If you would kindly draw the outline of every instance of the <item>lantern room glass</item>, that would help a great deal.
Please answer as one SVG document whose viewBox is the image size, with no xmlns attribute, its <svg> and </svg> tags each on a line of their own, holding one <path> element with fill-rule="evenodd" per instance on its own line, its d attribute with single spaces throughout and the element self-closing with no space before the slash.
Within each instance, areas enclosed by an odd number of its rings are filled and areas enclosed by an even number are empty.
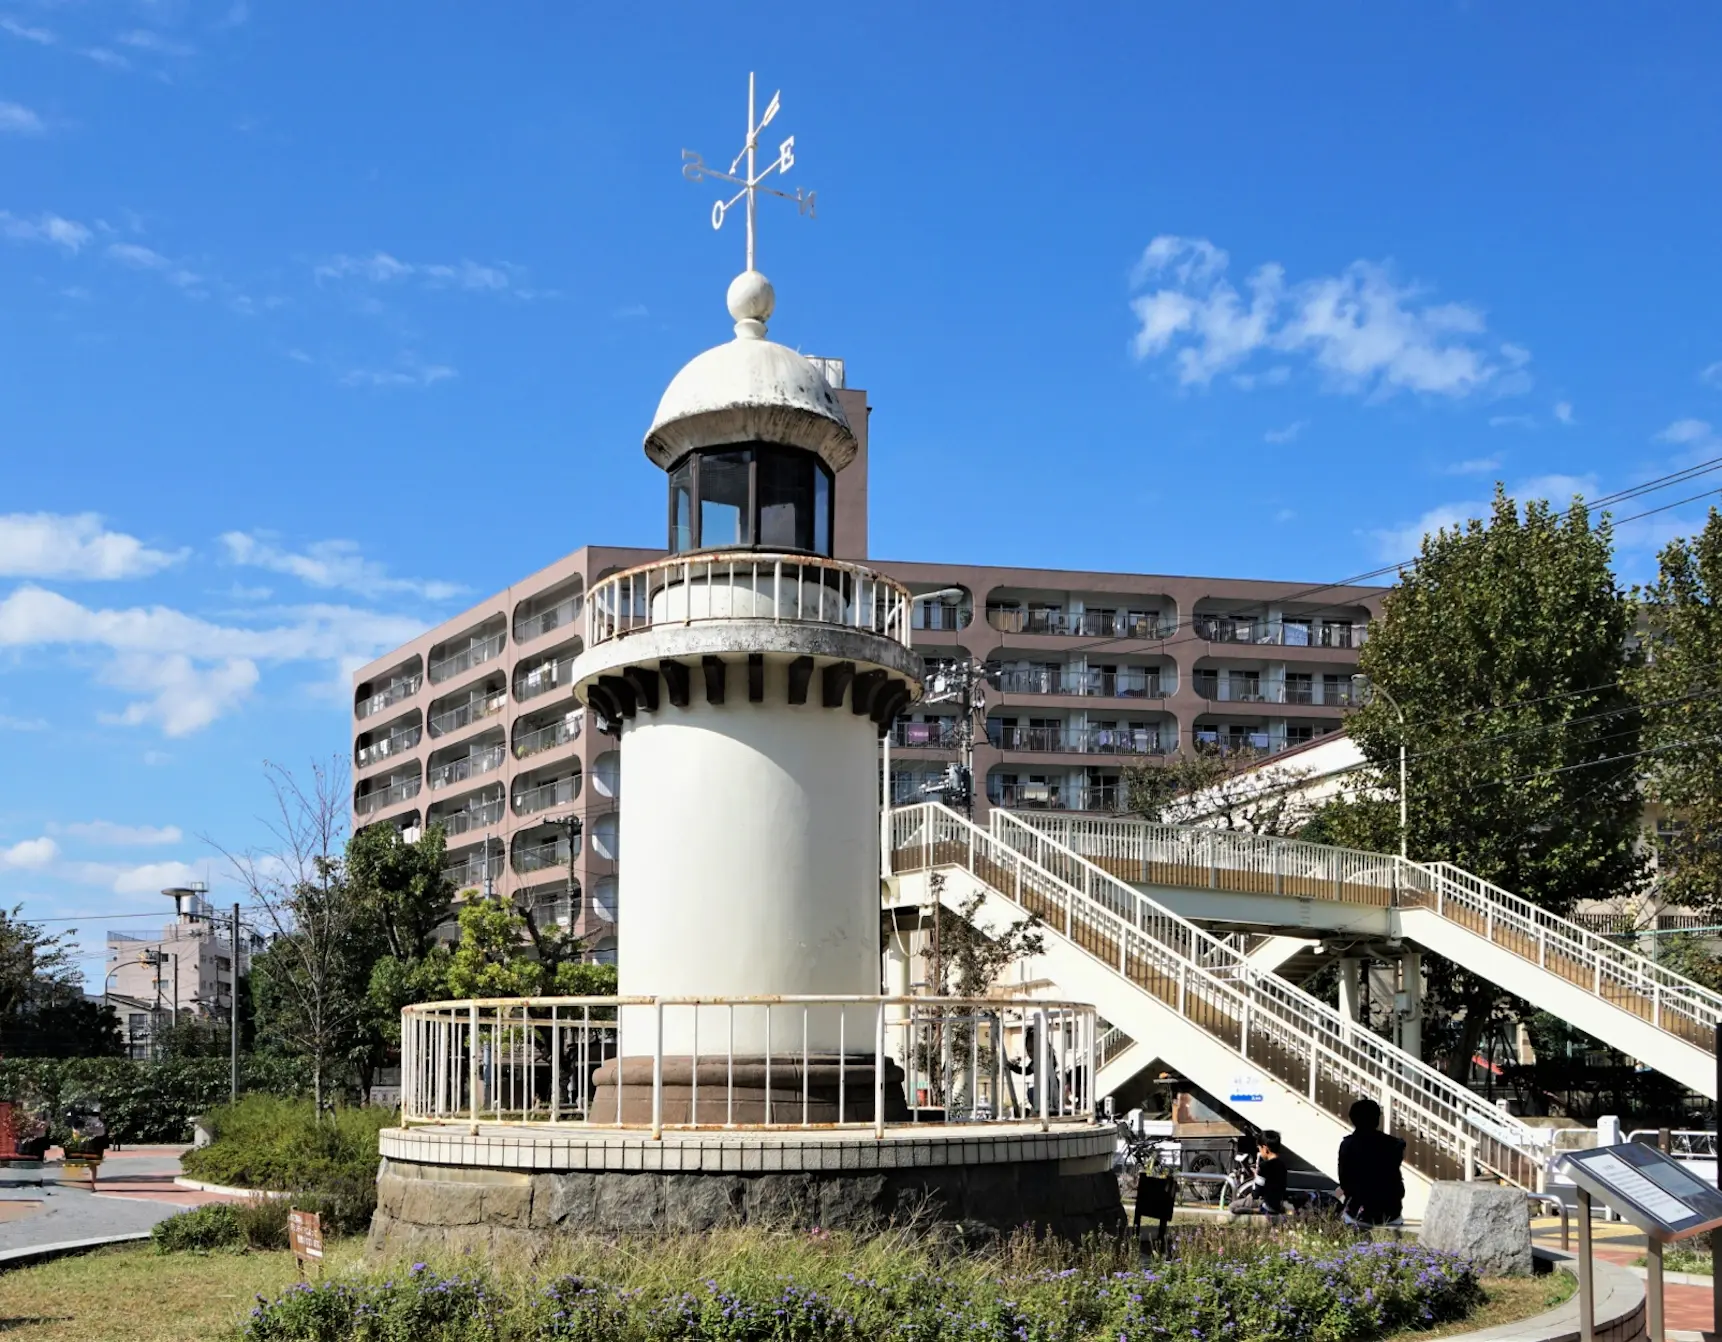
<svg viewBox="0 0 1722 1342">
<path fill-rule="evenodd" d="M 690 454 L 669 471 L 669 547 L 672 553 L 735 548 L 748 548 L 831 555 L 833 475 L 813 452 L 767 443 L 722 446 Z"/>
</svg>

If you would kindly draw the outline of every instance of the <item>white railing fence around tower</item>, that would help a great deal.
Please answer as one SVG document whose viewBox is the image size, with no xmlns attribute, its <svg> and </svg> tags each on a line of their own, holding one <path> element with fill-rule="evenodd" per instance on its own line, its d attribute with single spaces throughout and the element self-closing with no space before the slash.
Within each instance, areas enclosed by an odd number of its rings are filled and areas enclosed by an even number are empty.
<svg viewBox="0 0 1722 1342">
<path fill-rule="evenodd" d="M 1089 1004 L 1036 999 L 855 996 L 776 996 L 768 997 L 588 997 L 489 999 L 412 1005 L 402 1011 L 402 1123 L 579 1124 L 650 1131 L 841 1127 L 875 1131 L 934 1123 L 1051 1125 L 1095 1122 L 1096 1014 Z M 625 1086 L 650 1097 L 648 1105 L 624 1097 Z"/>
<path fill-rule="evenodd" d="M 875 633 L 908 647 L 911 643 L 910 594 L 903 584 L 859 564 L 816 556 L 742 552 L 715 552 L 710 554 L 664 559 L 611 575 L 593 585 L 585 607 L 587 648 L 648 629 L 721 620 L 757 619 L 774 623 L 809 623 L 835 626 Z"/>
<path fill-rule="evenodd" d="M 1408 1141 L 1407 1161 L 1434 1178 L 1469 1178 L 1480 1170 L 1528 1189 L 1540 1188 L 1547 1152 L 1542 1134 L 1308 994 L 1250 965 L 1241 951 L 1157 904 L 1108 872 L 1008 813 L 994 810 L 992 834 L 941 806 L 930 803 L 896 809 L 889 820 L 892 867 L 898 871 L 962 867 L 1241 1056 L 1329 1114 L 1343 1116 L 1353 1099 L 1372 1098 L 1381 1103 L 1391 1130 Z"/>
<path fill-rule="evenodd" d="M 1450 864 L 1410 862 L 1399 857 L 1237 832 L 1130 820 L 1031 814 L 1005 816 L 994 810 L 992 825 L 1029 828 L 1128 884 L 1217 889 L 1237 893 L 1275 894 L 1392 908 L 1429 910 L 1698 1048 L 1712 1050 L 1722 1012 L 1722 996 L 1615 942 Z"/>
</svg>

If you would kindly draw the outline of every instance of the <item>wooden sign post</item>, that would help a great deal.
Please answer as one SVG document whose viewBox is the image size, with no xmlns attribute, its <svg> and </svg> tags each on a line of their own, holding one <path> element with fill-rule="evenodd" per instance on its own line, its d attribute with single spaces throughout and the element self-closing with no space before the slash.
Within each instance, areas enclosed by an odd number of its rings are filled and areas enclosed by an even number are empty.
<svg viewBox="0 0 1722 1342">
<path fill-rule="evenodd" d="M 302 1280 L 306 1279 L 306 1260 L 315 1260 L 320 1279 L 323 1247 L 319 1213 L 290 1209 L 288 1219 L 289 1240 Z"/>
</svg>

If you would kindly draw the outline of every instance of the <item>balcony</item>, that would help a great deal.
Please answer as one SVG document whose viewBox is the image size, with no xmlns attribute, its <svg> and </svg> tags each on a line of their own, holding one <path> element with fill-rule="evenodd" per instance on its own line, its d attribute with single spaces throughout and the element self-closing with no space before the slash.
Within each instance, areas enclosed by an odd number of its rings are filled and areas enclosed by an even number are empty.
<svg viewBox="0 0 1722 1342">
<path fill-rule="evenodd" d="M 421 789 L 421 780 L 415 777 L 392 782 L 378 788 L 362 792 L 355 796 L 354 811 L 358 816 L 368 816 L 395 804 L 416 797 Z"/>
<path fill-rule="evenodd" d="M 565 836 L 547 840 L 516 843 L 511 857 L 513 869 L 518 875 L 567 866 L 571 858 L 570 845 Z"/>
<path fill-rule="evenodd" d="M 433 683 L 444 681 L 471 668 L 491 660 L 500 654 L 505 644 L 506 636 L 500 632 L 487 638 L 476 640 L 461 650 L 431 663 L 430 674 Z"/>
<path fill-rule="evenodd" d="M 1335 682 L 1297 681 L 1288 678 L 1282 702 L 1289 704 L 1318 706 L 1353 707 L 1361 702 L 1361 698 L 1350 682 L 1349 676 Z"/>
<path fill-rule="evenodd" d="M 1223 643 L 1352 649 L 1360 648 L 1367 639 L 1367 624 L 1353 621 L 1316 621 L 1294 617 L 1275 622 L 1258 615 L 1247 616 L 1198 613 L 1192 619 L 1192 630 L 1196 637 L 1212 643 Z"/>
<path fill-rule="evenodd" d="M 1198 670 L 1193 675 L 1193 686 L 1199 696 L 1209 701 L 1258 704 L 1284 702 L 1285 687 L 1278 683 L 1263 684 L 1258 677 L 1246 677 L 1234 674 L 1226 675 Z"/>
<path fill-rule="evenodd" d="M 994 682 L 1003 693 L 1033 695 L 1065 695 L 1102 698 L 1157 699 L 1165 697 L 1159 668 L 1079 669 L 1055 667 L 1037 667 L 1002 671 Z"/>
<path fill-rule="evenodd" d="M 360 719 L 364 719 L 410 697 L 418 691 L 423 681 L 422 674 L 416 672 L 390 681 L 380 689 L 357 702 L 354 715 Z"/>
<path fill-rule="evenodd" d="M 523 602 L 517 607 L 514 622 L 514 639 L 517 644 L 527 643 L 555 630 L 573 626 L 583 611 L 584 594 L 580 579 L 576 578 L 573 584 L 574 590 L 569 593 L 567 584 L 531 601 Z"/>
<path fill-rule="evenodd" d="M 513 745 L 513 751 L 516 759 L 523 759 L 554 749 L 578 739 L 581 732 L 582 718 L 579 713 L 573 713 L 564 718 L 542 726 L 517 730 Z"/>
<path fill-rule="evenodd" d="M 582 776 L 577 772 L 567 776 L 535 784 L 516 791 L 512 803 L 514 814 L 524 816 L 571 804 L 578 798 L 581 790 Z"/>
<path fill-rule="evenodd" d="M 917 722 L 898 721 L 892 725 L 891 742 L 894 748 L 954 749 L 961 743 L 957 720 L 953 718 L 944 718 L 933 721 Z"/>
<path fill-rule="evenodd" d="M 531 700 L 559 687 L 565 688 L 572 684 L 571 670 L 580 649 L 578 641 L 556 653 L 536 660 L 518 669 L 514 679 L 514 698 L 519 702 Z"/>
<path fill-rule="evenodd" d="M 475 749 L 466 755 L 431 768 L 427 775 L 430 788 L 434 791 L 492 771 L 500 766 L 505 756 L 504 746 L 499 742 L 495 744 Z"/>
<path fill-rule="evenodd" d="M 381 738 L 359 747 L 356 753 L 357 764 L 361 769 L 370 767 L 393 756 L 401 754 L 416 747 L 422 738 L 423 729 L 416 721 L 411 726 L 393 731 Z"/>
<path fill-rule="evenodd" d="M 481 692 L 470 695 L 467 699 L 430 716 L 428 722 L 430 732 L 433 737 L 447 734 L 459 730 L 483 719 L 501 713 L 506 704 L 506 697 L 500 689 L 489 693 Z"/>
<path fill-rule="evenodd" d="M 1171 748 L 1159 727 L 1142 725 L 1073 727 L 1066 725 L 1006 727 L 997 723 L 988 723 L 988 740 L 1000 750 L 1051 753 L 1126 755 L 1157 755 L 1169 753 Z"/>
<path fill-rule="evenodd" d="M 482 846 L 454 855 L 454 860 L 443 869 L 443 875 L 458 889 L 481 888 L 487 878 L 494 878 L 502 874 L 503 853 L 500 841 L 488 840 Z"/>
<path fill-rule="evenodd" d="M 440 816 L 433 814 L 428 823 L 441 826 L 446 836 L 451 838 L 495 824 L 502 819 L 504 812 L 503 800 L 499 794 L 491 798 L 477 803 L 468 803 L 465 807 Z"/>
<path fill-rule="evenodd" d="M 918 631 L 960 631 L 972 621 L 972 608 L 966 604 L 935 602 L 917 602 L 912 609 L 911 627 Z"/>
<path fill-rule="evenodd" d="M 1057 608 L 1027 608 L 1011 605 L 989 605 L 986 612 L 989 625 L 1000 632 L 1036 635 L 1101 637 L 1161 640 L 1175 632 L 1176 623 L 1156 613 L 1097 610 L 1074 613 Z"/>
<path fill-rule="evenodd" d="M 992 805 L 1009 809 L 1118 813 L 1123 801 L 1121 785 L 1115 782 L 1083 785 L 1071 785 L 1058 782 L 1030 782 L 994 782 L 989 785 L 988 800 Z"/>
</svg>

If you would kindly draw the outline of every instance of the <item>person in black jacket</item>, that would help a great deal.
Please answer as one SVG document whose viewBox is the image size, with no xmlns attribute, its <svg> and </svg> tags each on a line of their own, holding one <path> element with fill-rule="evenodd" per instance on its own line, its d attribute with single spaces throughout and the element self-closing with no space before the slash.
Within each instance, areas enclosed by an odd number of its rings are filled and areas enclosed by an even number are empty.
<svg viewBox="0 0 1722 1342">
<path fill-rule="evenodd" d="M 1257 1178 L 1259 1188 L 1258 1195 L 1263 1211 L 1270 1215 L 1280 1215 L 1286 1211 L 1287 1186 L 1287 1167 L 1280 1134 L 1274 1130 L 1264 1130 L 1261 1135 L 1258 1151 Z"/>
<path fill-rule="evenodd" d="M 1365 1226 L 1377 1226 L 1400 1220 L 1403 1211 L 1404 1185 L 1401 1169 L 1405 1148 L 1404 1140 L 1379 1131 L 1383 1111 L 1374 1100 L 1360 1099 L 1351 1106 L 1348 1114 L 1355 1130 L 1340 1142 L 1338 1154 L 1338 1182 L 1346 1219 Z"/>
</svg>

